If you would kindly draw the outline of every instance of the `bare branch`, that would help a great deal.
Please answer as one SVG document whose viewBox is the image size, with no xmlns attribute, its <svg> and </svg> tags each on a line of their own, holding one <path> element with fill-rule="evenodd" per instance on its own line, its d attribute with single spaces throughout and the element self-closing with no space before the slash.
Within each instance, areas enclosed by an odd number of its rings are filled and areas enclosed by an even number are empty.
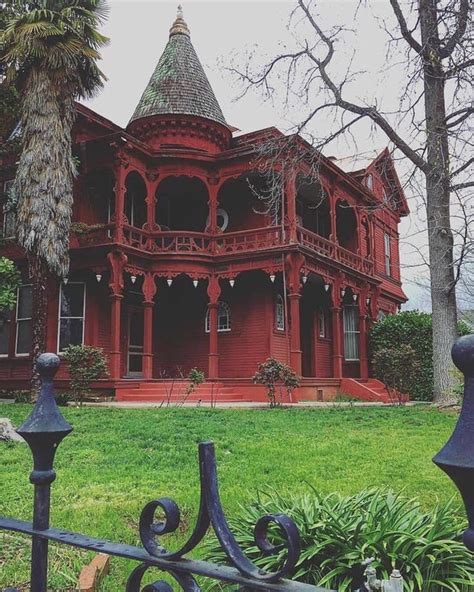
<svg viewBox="0 0 474 592">
<path fill-rule="evenodd" d="M 460 4 L 456 26 L 456 27 L 452 35 L 441 42 L 439 54 L 441 58 L 446 58 L 450 56 L 459 42 L 461 41 L 465 33 L 467 27 L 469 14 L 469 8 L 470 0 L 460 0 Z"/>
<path fill-rule="evenodd" d="M 410 46 L 413 49 L 420 55 L 422 51 L 422 45 L 413 37 L 412 32 L 408 28 L 407 23 L 404 16 L 399 3 L 398 0 L 390 0 L 391 5 L 398 22 L 402 35 L 405 40 Z"/>
<path fill-rule="evenodd" d="M 450 176 L 452 178 L 468 168 L 473 164 L 474 164 L 474 157 L 472 157 L 468 160 L 461 166 L 452 172 Z"/>
</svg>

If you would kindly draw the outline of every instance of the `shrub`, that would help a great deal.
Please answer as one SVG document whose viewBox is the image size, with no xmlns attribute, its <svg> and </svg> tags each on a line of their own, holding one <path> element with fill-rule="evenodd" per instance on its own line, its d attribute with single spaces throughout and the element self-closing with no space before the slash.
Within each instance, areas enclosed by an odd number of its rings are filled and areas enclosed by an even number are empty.
<svg viewBox="0 0 474 592">
<path fill-rule="evenodd" d="M 277 386 L 280 386 L 280 404 L 281 402 L 281 390 L 284 386 L 289 396 L 292 391 L 299 386 L 299 382 L 295 372 L 287 365 L 273 358 L 268 358 L 265 362 L 259 365 L 257 373 L 253 376 L 253 382 L 257 384 L 264 384 L 267 388 L 267 394 L 271 408 L 278 405 L 276 394 Z"/>
<path fill-rule="evenodd" d="M 415 311 L 405 311 L 395 315 L 390 315 L 375 323 L 370 330 L 370 340 L 371 362 L 378 351 L 396 346 L 407 345 L 413 349 L 415 358 L 419 365 L 419 371 L 414 379 L 407 386 L 407 392 L 413 400 L 432 400 L 433 390 L 433 367 L 432 358 L 433 354 L 432 343 L 432 321 L 431 314 Z M 462 321 L 458 323 L 459 335 L 465 335 L 471 332 L 470 327 Z"/>
<path fill-rule="evenodd" d="M 285 556 L 284 548 L 274 555 L 263 555 L 256 546 L 253 537 L 253 528 L 259 518 L 265 514 L 284 513 L 292 517 L 299 529 L 301 537 L 301 555 L 293 579 L 345 592 L 350 590 L 352 568 L 372 556 L 378 577 L 388 579 L 393 567 L 400 569 L 405 580 L 405 592 L 467 592 L 472 589 L 474 578 L 473 556 L 461 542 L 462 531 L 465 525 L 456 512 L 453 503 L 435 506 L 429 513 L 424 511 L 416 500 L 405 498 L 388 490 L 369 489 L 358 494 L 344 497 L 336 494 L 323 496 L 311 488 L 308 493 L 290 496 L 268 490 L 258 495 L 257 501 L 247 507 L 241 507 L 239 515 L 228 521 L 238 542 L 251 560 L 263 569 L 274 571 L 280 566 Z M 210 538 L 205 545 L 206 559 L 224 563 L 226 558 L 215 538 Z M 283 543 L 281 535 L 274 529 L 269 536 L 272 544 Z"/>
<path fill-rule="evenodd" d="M 12 310 L 16 306 L 17 288 L 20 283 L 20 274 L 15 265 L 14 262 L 4 257 L 0 257 L 0 313 L 4 312 Z M 2 320 L 2 315 L 0 314 L 0 323 Z"/>
<path fill-rule="evenodd" d="M 63 357 L 69 364 L 69 371 L 71 379 L 71 389 L 73 397 L 77 404 L 82 402 L 90 391 L 90 384 L 93 380 L 97 380 L 108 376 L 107 360 L 102 349 L 96 347 L 85 345 L 70 345 L 63 353 Z"/>
<path fill-rule="evenodd" d="M 403 403 L 402 395 L 407 394 L 410 390 L 416 381 L 420 371 L 420 364 L 413 349 L 410 345 L 402 344 L 394 346 L 380 349 L 373 355 L 373 368 L 375 376 L 385 384 L 390 398 L 393 402 L 398 401 L 399 405 Z"/>
</svg>

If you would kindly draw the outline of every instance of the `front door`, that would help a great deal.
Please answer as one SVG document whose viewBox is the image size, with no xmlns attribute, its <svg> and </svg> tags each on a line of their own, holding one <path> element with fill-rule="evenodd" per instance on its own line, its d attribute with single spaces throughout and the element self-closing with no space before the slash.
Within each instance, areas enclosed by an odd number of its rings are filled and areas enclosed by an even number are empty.
<svg viewBox="0 0 474 592">
<path fill-rule="evenodd" d="M 144 318 L 143 309 L 131 307 L 128 313 L 128 345 L 127 368 L 127 375 L 131 377 L 141 377 L 143 373 L 144 329 Z"/>
</svg>

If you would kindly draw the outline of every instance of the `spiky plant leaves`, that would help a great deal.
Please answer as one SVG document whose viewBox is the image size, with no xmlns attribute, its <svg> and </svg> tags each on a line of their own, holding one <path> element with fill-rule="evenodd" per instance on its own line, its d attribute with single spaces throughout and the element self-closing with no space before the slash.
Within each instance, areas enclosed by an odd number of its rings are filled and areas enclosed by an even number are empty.
<svg viewBox="0 0 474 592">
<path fill-rule="evenodd" d="M 355 495 L 345 497 L 334 494 L 323 496 L 311 488 L 307 494 L 282 496 L 273 490 L 267 490 L 258 494 L 256 502 L 247 507 L 242 507 L 240 513 L 230 522 L 239 542 L 250 558 L 263 568 L 273 570 L 283 562 L 284 551 L 272 556 L 262 556 L 252 538 L 253 526 L 259 517 L 267 513 L 286 513 L 292 517 L 299 528 L 302 540 L 302 550 L 294 579 L 344 592 L 351 588 L 351 567 L 369 557 L 375 557 L 378 577 L 388 579 L 393 567 L 400 569 L 406 581 L 405 592 L 467 592 L 474 589 L 474 558 L 460 541 L 465 524 L 453 502 L 436 506 L 429 512 L 425 512 L 416 500 L 408 499 L 389 490 L 368 489 Z M 206 546 L 206 558 L 225 563 L 225 558 L 215 540 L 210 539 Z M 272 531 L 274 543 L 283 542 L 277 531 Z"/>
</svg>

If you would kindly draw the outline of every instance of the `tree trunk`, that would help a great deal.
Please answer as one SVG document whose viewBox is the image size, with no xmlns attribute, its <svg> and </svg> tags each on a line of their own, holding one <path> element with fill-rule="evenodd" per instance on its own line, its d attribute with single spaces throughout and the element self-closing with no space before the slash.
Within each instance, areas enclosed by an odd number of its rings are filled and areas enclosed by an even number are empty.
<svg viewBox="0 0 474 592">
<path fill-rule="evenodd" d="M 457 316 L 453 254 L 453 237 L 450 224 L 449 159 L 448 136 L 445 120 L 446 116 L 445 99 L 445 82 L 439 50 L 439 39 L 437 17 L 437 0 L 420 0 L 420 20 L 423 50 L 424 89 L 427 141 L 427 159 L 429 170 L 426 176 L 426 202 L 430 267 L 433 337 L 434 401 L 440 404 L 451 397 L 454 378 L 452 373 L 451 348 L 457 336 Z"/>
<path fill-rule="evenodd" d="M 48 268 L 42 260 L 30 254 L 28 262 L 29 266 L 29 276 L 32 282 L 32 342 L 31 346 L 32 362 L 32 374 L 31 385 L 32 397 L 34 400 L 39 392 L 40 383 L 37 368 L 37 359 L 40 354 L 46 352 L 46 346 L 47 308 L 48 303 L 47 299 L 49 276 Z"/>
</svg>

